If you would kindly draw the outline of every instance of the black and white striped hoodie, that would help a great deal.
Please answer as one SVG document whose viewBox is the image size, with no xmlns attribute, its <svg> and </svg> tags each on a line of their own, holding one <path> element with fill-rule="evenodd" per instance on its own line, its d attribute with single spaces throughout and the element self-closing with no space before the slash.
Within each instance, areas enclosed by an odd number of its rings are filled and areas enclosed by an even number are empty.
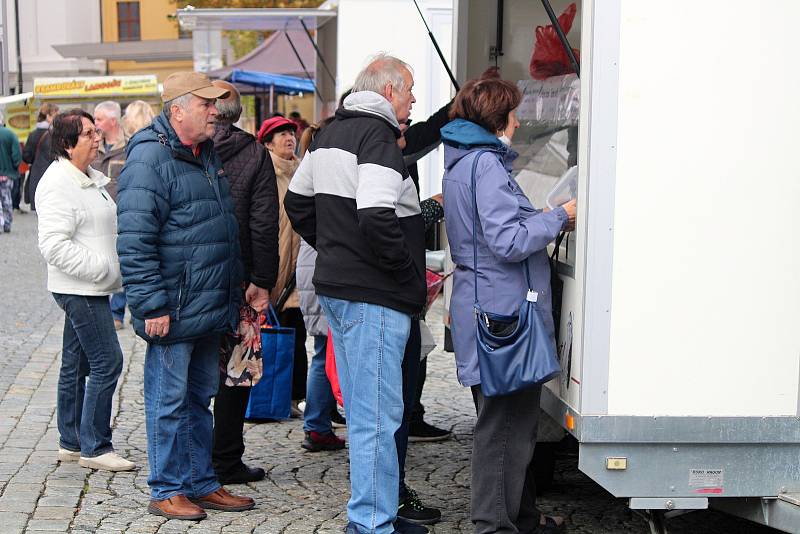
<svg viewBox="0 0 800 534">
<path fill-rule="evenodd" d="M 318 133 L 291 181 L 284 205 L 293 227 L 318 253 L 313 281 L 317 294 L 346 300 L 376 304 L 411 314 L 421 313 L 425 302 L 425 273 L 424 228 L 417 192 L 404 163 L 401 151 L 396 142 L 401 133 L 392 107 L 384 97 L 370 90 L 352 93 L 336 113 L 335 119 Z"/>
</svg>

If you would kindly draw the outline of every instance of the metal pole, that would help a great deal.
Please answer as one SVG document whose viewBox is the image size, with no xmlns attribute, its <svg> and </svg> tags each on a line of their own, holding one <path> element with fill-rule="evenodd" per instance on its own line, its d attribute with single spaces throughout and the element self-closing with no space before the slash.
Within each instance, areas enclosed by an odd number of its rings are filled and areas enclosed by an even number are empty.
<svg viewBox="0 0 800 534">
<path fill-rule="evenodd" d="M 270 85 L 269 100 L 270 100 L 269 105 L 269 109 L 270 115 L 271 117 L 274 113 L 274 85 Z"/>
<path fill-rule="evenodd" d="M 15 8 L 15 26 L 17 61 L 17 93 L 20 94 L 23 92 L 23 83 L 22 64 L 20 40 L 19 10 L 19 4 L 18 0 L 14 0 Z"/>
<path fill-rule="evenodd" d="M 9 94 L 8 74 L 8 59 L 7 55 L 8 43 L 8 24 L 6 2 L 1 0 L 3 5 L 0 8 L 0 15 L 2 15 L 2 21 L 0 21 L 0 28 L 2 28 L 2 41 L 0 41 L 0 92 L 3 96 Z"/>
<path fill-rule="evenodd" d="M 315 50 L 318 57 L 325 70 L 335 85 L 336 81 L 335 77 L 327 65 L 316 42 L 314 40 L 307 26 L 301 17 L 299 20 L 304 29 L 306 34 Z"/>
<path fill-rule="evenodd" d="M 311 75 L 306 67 L 293 42 L 287 32 L 284 29 L 284 33 L 291 47 L 303 70 L 309 80 L 313 84 L 314 90 L 320 101 L 324 103 L 324 100 L 316 85 L 314 78 Z"/>
<path fill-rule="evenodd" d="M 579 64 L 576 58 L 568 40 L 561 27 L 549 1 L 550 0 L 541 0 L 542 3 L 561 42 L 569 58 L 574 71 L 579 78 L 580 76 L 580 71 Z"/>
<path fill-rule="evenodd" d="M 460 86 L 456 80 L 447 62 L 444 57 L 436 39 L 432 33 L 420 8 L 416 0 L 413 0 L 416 7 L 428 32 L 428 35 L 451 81 L 456 90 L 456 91 L 460 90 Z"/>
</svg>

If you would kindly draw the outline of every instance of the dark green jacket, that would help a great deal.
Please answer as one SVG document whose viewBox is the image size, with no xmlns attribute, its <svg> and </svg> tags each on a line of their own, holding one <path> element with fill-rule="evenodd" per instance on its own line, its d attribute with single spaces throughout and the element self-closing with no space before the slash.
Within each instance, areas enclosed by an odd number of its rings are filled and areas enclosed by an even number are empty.
<svg viewBox="0 0 800 534">
<path fill-rule="evenodd" d="M 20 143 L 16 135 L 9 129 L 0 125 L 0 175 L 10 177 L 16 179 L 18 176 L 18 168 L 22 161 Z"/>
</svg>

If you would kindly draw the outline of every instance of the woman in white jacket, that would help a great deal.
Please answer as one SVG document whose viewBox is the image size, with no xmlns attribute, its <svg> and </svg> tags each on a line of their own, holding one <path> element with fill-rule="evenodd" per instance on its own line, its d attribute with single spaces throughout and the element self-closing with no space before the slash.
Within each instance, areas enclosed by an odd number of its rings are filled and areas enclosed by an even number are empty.
<svg viewBox="0 0 800 534">
<path fill-rule="evenodd" d="M 62 354 L 57 400 L 57 419 L 60 436 L 58 459 L 62 461 L 76 461 L 84 467 L 114 471 L 132 470 L 135 464 L 117 455 L 112 447 L 110 421 L 113 396 L 122 367 L 123 357 L 114 327 L 108 296 L 121 289 L 121 276 L 116 249 L 116 206 L 104 188 L 110 179 L 89 166 L 96 156 L 100 140 L 91 115 L 78 108 L 57 116 L 53 122 L 52 145 L 55 160 L 43 175 L 35 194 L 38 217 L 38 245 L 48 265 L 48 289 L 65 314 Z"/>
</svg>

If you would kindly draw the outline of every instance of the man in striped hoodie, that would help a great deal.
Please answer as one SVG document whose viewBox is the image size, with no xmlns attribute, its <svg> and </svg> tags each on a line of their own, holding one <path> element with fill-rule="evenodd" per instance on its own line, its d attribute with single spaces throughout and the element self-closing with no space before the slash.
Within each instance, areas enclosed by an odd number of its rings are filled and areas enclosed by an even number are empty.
<svg viewBox="0 0 800 534">
<path fill-rule="evenodd" d="M 400 135 L 400 124 L 407 122 L 413 102 L 413 77 L 408 65 L 396 58 L 381 53 L 357 76 L 353 89 L 331 123 L 317 135 L 292 180 L 284 204 L 294 228 L 318 253 L 313 283 L 331 327 L 348 425 L 351 483 L 347 533 L 393 534 L 401 525 L 395 524 L 398 505 L 398 461 L 394 435 L 401 423 L 403 412 L 401 364 L 412 321 L 418 319 L 425 302 L 424 226 L 416 191 L 396 142 Z"/>
</svg>

